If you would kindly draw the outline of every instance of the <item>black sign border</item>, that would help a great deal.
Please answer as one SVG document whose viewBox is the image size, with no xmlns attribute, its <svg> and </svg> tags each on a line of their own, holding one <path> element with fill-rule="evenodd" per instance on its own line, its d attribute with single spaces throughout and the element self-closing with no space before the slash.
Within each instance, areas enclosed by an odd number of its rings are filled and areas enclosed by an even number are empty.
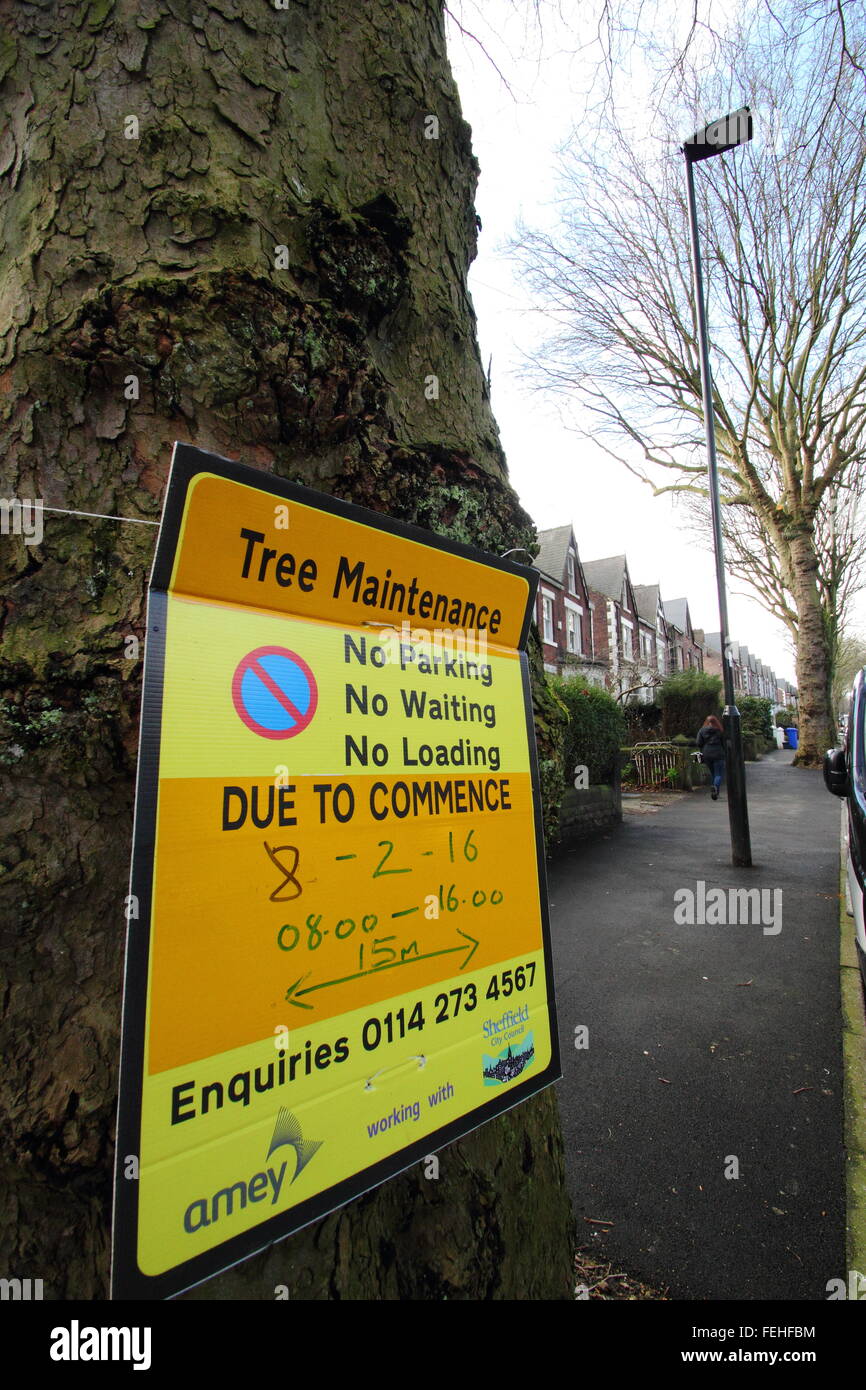
<svg viewBox="0 0 866 1390">
<path fill-rule="evenodd" d="M 169 1299 L 250 1258 L 376 1187 L 519 1104 L 561 1078 L 538 769 L 528 657 L 525 650 L 539 579 L 539 572 L 453 540 L 178 441 L 173 456 L 149 591 L 130 888 L 140 915 L 128 920 L 124 981 L 113 1222 L 111 1298 L 120 1300 Z M 549 1066 L 518 1085 L 337 1184 L 157 1276 L 144 1275 L 137 1265 L 138 1178 L 124 1176 L 127 1157 L 139 1156 L 152 886 L 166 644 L 167 598 L 189 486 L 201 473 L 213 474 L 294 502 L 520 576 L 530 587 L 518 646 L 528 739 L 551 1050 Z"/>
</svg>

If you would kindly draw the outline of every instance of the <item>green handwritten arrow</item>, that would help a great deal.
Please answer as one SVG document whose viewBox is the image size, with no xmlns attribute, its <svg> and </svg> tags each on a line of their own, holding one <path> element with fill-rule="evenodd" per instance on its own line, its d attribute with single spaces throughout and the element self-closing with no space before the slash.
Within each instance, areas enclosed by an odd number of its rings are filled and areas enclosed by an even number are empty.
<svg viewBox="0 0 866 1390">
<path fill-rule="evenodd" d="M 302 996 L 365 976 L 381 973 L 386 970 L 416 963 L 423 960 L 457 952 L 465 952 L 467 947 L 458 945 L 453 947 L 418 955 L 412 954 L 400 960 L 362 970 L 341 978 L 298 989 L 309 976 L 310 972 L 298 978 L 286 991 L 285 1000 L 298 1007 L 310 1010 L 314 1006 L 301 1000 Z M 460 929 L 455 927 L 456 933 L 470 943 L 470 948 L 459 966 L 460 972 L 464 971 L 477 950 L 479 941 Z"/>
<path fill-rule="evenodd" d="M 285 1000 L 297 1006 L 305 1009 L 312 1010 L 313 1006 L 309 1004 L 303 1003 L 297 998 L 292 997 L 299 986 L 307 978 L 309 978 L 309 971 L 306 974 L 298 978 L 287 990 L 285 994 Z"/>
</svg>

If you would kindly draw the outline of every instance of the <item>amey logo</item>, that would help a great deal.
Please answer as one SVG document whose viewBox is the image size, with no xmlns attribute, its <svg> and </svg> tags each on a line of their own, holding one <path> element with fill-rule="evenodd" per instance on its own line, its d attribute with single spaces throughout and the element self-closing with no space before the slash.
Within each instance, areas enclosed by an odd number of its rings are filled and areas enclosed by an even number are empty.
<svg viewBox="0 0 866 1390">
<path fill-rule="evenodd" d="M 763 935 L 777 935 L 782 929 L 782 889 L 708 888 L 703 880 L 698 880 L 694 889 L 680 888 L 674 892 L 674 922 L 679 925 L 763 925 Z"/>
<path fill-rule="evenodd" d="M 72 1320 L 69 1327 L 59 1326 L 51 1330 L 50 1358 L 57 1361 L 132 1361 L 134 1370 L 148 1370 L 151 1365 L 151 1329 L 147 1327 L 106 1327 L 80 1326 L 78 1320 Z"/>
<path fill-rule="evenodd" d="M 212 1194 L 210 1198 L 203 1197 L 193 1201 L 186 1209 L 183 1222 L 185 1231 L 191 1234 L 218 1222 L 222 1216 L 231 1217 L 235 1212 L 244 1210 L 248 1204 L 260 1203 L 270 1196 L 270 1206 L 278 1202 L 289 1162 L 284 1159 L 278 1171 L 270 1165 L 247 1179 L 240 1179 Z M 295 1151 L 295 1170 L 289 1184 L 294 1182 L 322 1145 L 322 1141 L 305 1140 L 297 1117 L 285 1107 L 280 1107 L 267 1155 L 267 1160 L 279 1148 L 287 1146 Z"/>
</svg>

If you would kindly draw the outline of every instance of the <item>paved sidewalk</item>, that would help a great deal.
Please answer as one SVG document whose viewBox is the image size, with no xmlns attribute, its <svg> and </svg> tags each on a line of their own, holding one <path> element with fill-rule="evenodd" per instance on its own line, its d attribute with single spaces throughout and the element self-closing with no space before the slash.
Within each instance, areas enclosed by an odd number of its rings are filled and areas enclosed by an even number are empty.
<svg viewBox="0 0 866 1390">
<path fill-rule="evenodd" d="M 679 1297 L 710 1299 L 825 1299 L 828 1279 L 846 1277 L 839 949 L 838 802 L 827 794 L 819 772 L 794 769 L 789 752 L 776 752 L 747 768 L 754 869 L 732 869 L 726 802 L 713 803 L 706 790 L 675 798 L 656 814 L 626 816 L 622 827 L 557 860 L 550 872 L 551 913 L 564 1077 L 558 1088 L 566 1142 L 569 1181 L 581 1239 L 638 1277 Z M 674 891 L 695 886 L 699 879 L 710 887 L 767 889 L 782 890 L 781 932 L 766 933 L 761 925 L 677 925 Z M 575 1027 L 589 1027 L 589 1048 L 575 1049 Z"/>
</svg>

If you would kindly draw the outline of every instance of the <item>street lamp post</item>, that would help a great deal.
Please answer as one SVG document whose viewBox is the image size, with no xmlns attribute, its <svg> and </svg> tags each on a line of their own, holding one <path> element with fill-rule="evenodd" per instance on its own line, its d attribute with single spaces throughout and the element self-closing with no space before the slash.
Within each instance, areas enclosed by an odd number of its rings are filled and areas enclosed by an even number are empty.
<svg viewBox="0 0 866 1390">
<path fill-rule="evenodd" d="M 694 292 L 700 352 L 703 403 L 708 461 L 709 487 L 717 582 L 725 700 L 724 721 L 728 745 L 727 773 L 728 787 L 728 805 L 733 865 L 752 866 L 741 720 L 735 701 L 733 670 L 730 653 L 721 512 L 715 440 L 714 417 L 705 302 L 700 251 L 693 170 L 694 163 L 716 156 L 747 142 L 752 138 L 752 120 L 749 108 L 744 107 L 705 126 L 684 142 Z"/>
</svg>

